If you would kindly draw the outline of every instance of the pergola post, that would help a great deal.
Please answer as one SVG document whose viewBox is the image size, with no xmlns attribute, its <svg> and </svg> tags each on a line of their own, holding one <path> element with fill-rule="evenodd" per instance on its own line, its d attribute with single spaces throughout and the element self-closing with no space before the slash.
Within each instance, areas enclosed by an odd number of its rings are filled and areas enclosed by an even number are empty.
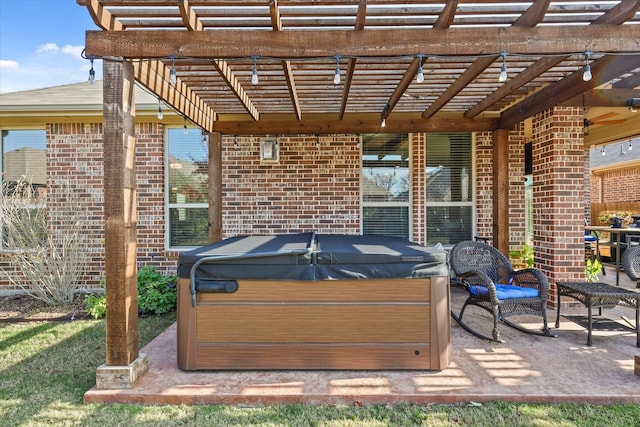
<svg viewBox="0 0 640 427">
<path fill-rule="evenodd" d="M 208 210 L 209 226 L 209 243 L 213 243 L 222 240 L 222 163 L 221 134 L 217 132 L 209 134 L 209 171 L 208 192 L 209 212 Z"/>
<path fill-rule="evenodd" d="M 137 291 L 136 235 L 135 120 L 134 72 L 132 64 L 119 58 L 104 58 L 103 102 L 104 188 L 106 309 L 106 364 L 97 368 L 97 389 L 129 388 L 148 370 L 147 357 L 139 354 L 139 341 Z"/>
<path fill-rule="evenodd" d="M 499 129 L 493 132 L 493 148 L 492 157 L 494 169 L 493 174 L 493 221 L 492 225 L 493 245 L 507 257 L 509 252 L 509 144 L 509 137 L 508 130 L 504 129 Z"/>
</svg>

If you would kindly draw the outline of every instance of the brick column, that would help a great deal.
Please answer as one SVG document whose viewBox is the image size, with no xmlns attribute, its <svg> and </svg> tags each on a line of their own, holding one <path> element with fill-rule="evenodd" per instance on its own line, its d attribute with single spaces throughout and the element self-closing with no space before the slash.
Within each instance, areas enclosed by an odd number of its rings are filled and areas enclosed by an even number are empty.
<svg viewBox="0 0 640 427">
<path fill-rule="evenodd" d="M 582 110 L 576 107 L 555 107 L 533 117 L 533 193 L 535 266 L 543 270 L 546 274 L 553 290 L 557 281 L 584 280 L 584 146 L 582 126 Z M 555 306 L 555 291 L 552 290 L 550 298 Z"/>
</svg>

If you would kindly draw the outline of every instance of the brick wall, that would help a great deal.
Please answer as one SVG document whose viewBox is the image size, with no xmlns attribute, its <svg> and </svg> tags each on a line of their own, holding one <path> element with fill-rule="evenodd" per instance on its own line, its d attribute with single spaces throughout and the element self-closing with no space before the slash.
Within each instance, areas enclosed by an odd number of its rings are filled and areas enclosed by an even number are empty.
<svg viewBox="0 0 640 427">
<path fill-rule="evenodd" d="M 475 137 L 476 145 L 476 203 L 477 229 L 476 233 L 478 237 L 492 238 L 493 230 L 492 221 L 493 223 L 493 202 L 493 169 L 492 165 L 493 161 L 493 152 L 492 154 L 493 141 L 492 132 L 478 132 Z"/>
<path fill-rule="evenodd" d="M 591 189 L 595 198 L 592 202 L 600 202 L 604 203 L 609 202 L 636 201 L 640 201 L 640 171 L 640 165 L 632 165 L 628 167 L 615 169 L 594 173 L 594 178 L 591 184 Z"/>
<path fill-rule="evenodd" d="M 243 234 L 254 234 L 289 233 L 311 231 L 356 234 L 360 233 L 360 176 L 359 137 L 351 135 L 319 136 L 310 135 L 279 137 L 280 160 L 276 163 L 260 163 L 260 138 L 238 138 L 236 147 L 233 137 L 223 137 L 222 145 L 223 157 L 223 236 L 228 237 Z"/>
</svg>

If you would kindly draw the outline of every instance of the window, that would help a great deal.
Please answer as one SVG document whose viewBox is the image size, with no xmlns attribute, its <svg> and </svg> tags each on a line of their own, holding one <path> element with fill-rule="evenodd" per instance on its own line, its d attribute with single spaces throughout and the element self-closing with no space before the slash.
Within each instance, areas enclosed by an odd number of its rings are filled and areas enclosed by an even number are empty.
<svg viewBox="0 0 640 427">
<path fill-rule="evenodd" d="M 439 242 L 445 245 L 453 245 L 463 240 L 471 239 L 473 230 L 472 161 L 472 138 L 470 133 L 435 133 L 426 135 L 425 186 L 427 244 L 433 245 Z"/>
<path fill-rule="evenodd" d="M 44 242 L 46 231 L 46 130 L 2 130 L 0 142 L 0 182 L 2 186 L 2 196 L 3 213 L 0 217 L 0 248 L 23 249 L 40 245 Z"/>
<path fill-rule="evenodd" d="M 169 128 L 167 134 L 166 176 L 167 180 L 167 215 L 168 221 L 166 241 L 168 248 L 188 248 L 206 245 L 208 241 L 208 145 L 199 129 L 189 129 L 188 134 L 181 128 Z"/>
<path fill-rule="evenodd" d="M 410 229 L 409 224 L 409 205 L 410 201 L 409 184 L 409 141 L 408 134 L 367 134 L 362 136 L 362 176 L 361 181 L 362 205 L 362 224 L 363 234 L 388 235 L 405 238 L 409 238 Z"/>
</svg>

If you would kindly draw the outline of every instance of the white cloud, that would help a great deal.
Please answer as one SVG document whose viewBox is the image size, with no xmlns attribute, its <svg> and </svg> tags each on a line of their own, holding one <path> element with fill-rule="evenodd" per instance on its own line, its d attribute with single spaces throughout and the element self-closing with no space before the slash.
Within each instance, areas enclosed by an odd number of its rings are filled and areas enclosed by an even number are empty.
<svg viewBox="0 0 640 427">
<path fill-rule="evenodd" d="M 39 46 L 36 50 L 37 53 L 50 53 L 57 54 L 60 49 L 57 45 L 56 43 L 47 43 Z"/>
<path fill-rule="evenodd" d="M 16 61 L 8 60 L 0 60 L 0 69 L 5 70 L 17 70 L 20 68 L 18 63 Z"/>
<path fill-rule="evenodd" d="M 76 45 L 65 45 L 62 49 L 62 53 L 76 57 L 80 58 L 82 52 L 84 48 L 84 46 Z"/>
</svg>

